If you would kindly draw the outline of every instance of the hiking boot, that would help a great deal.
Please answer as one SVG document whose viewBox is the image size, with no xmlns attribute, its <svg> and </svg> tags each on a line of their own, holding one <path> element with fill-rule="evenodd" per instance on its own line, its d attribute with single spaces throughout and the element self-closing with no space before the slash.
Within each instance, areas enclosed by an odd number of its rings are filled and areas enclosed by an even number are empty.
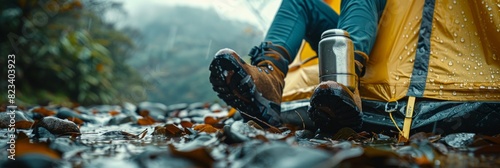
<svg viewBox="0 0 500 168">
<path fill-rule="evenodd" d="M 319 134 L 327 134 L 332 135 L 342 128 L 347 127 L 358 129 L 362 126 L 362 114 L 361 99 L 357 87 L 352 91 L 345 86 L 334 81 L 323 81 L 315 89 L 310 101 L 310 107 L 308 111 L 309 116 L 319 130 Z"/>
<path fill-rule="evenodd" d="M 236 52 L 230 49 L 222 49 L 218 51 L 210 65 L 209 70 L 211 71 L 210 80 L 213 86 L 213 90 L 218 93 L 218 97 L 225 101 L 229 105 L 237 109 L 241 112 L 245 121 L 253 120 L 263 127 L 276 126 L 281 126 L 281 120 L 279 116 L 285 77 L 288 70 L 288 65 L 290 58 L 287 52 L 283 47 L 274 45 L 269 42 L 264 42 L 259 46 L 253 48 L 250 53 L 251 59 L 251 64 L 246 63 Z"/>
</svg>

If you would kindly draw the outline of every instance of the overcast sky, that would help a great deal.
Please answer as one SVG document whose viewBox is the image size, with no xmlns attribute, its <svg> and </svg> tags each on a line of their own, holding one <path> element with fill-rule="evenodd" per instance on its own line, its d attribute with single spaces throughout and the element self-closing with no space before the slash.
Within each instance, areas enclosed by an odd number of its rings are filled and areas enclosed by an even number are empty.
<svg viewBox="0 0 500 168">
<path fill-rule="evenodd" d="M 123 6 L 128 15 L 124 24 L 128 24 L 133 26 L 134 18 L 143 18 L 141 19 L 153 18 L 147 16 L 155 15 L 156 11 L 147 10 L 151 5 L 156 7 L 164 5 L 166 6 L 177 5 L 181 5 L 198 7 L 206 9 L 213 8 L 211 9 L 216 9 L 217 13 L 223 18 L 234 19 L 245 21 L 255 25 L 263 31 L 267 29 L 274 16 L 275 13 L 281 2 L 281 0 L 146 0 L 148 1 L 140 0 L 118 0 L 119 2 L 123 2 Z M 260 12 L 260 17 L 252 10 L 256 10 Z M 122 20 L 125 18 L 115 18 L 114 19 Z"/>
</svg>

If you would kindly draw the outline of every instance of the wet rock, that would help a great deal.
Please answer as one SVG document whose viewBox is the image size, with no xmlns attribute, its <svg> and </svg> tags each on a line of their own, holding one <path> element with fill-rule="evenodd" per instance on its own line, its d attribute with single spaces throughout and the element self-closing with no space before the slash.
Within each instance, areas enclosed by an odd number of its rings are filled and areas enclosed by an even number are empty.
<svg viewBox="0 0 500 168">
<path fill-rule="evenodd" d="M 79 133 L 80 131 L 78 127 L 75 123 L 68 120 L 65 120 L 58 118 L 50 116 L 51 117 L 44 117 L 39 123 L 35 125 L 35 134 L 37 130 L 38 131 L 37 127 L 41 127 L 46 129 L 51 133 L 56 135 L 60 135 L 74 133 Z"/>
<path fill-rule="evenodd" d="M 168 106 L 168 110 L 167 112 L 169 113 L 177 111 L 180 111 L 188 108 L 189 105 L 186 103 L 180 103 L 178 104 L 173 104 Z"/>
<path fill-rule="evenodd" d="M 157 121 L 160 121 L 165 120 L 165 117 L 167 113 L 167 106 L 161 103 L 147 102 L 143 102 L 139 104 L 137 110 L 136 109 L 137 114 L 139 114 L 143 111 L 148 111 L 150 116 Z"/>
<path fill-rule="evenodd" d="M 169 151 L 158 149 L 158 147 L 154 146 L 150 146 L 145 149 L 145 151 L 131 158 L 132 161 L 136 163 L 139 167 L 156 168 L 169 168 L 169 167 L 173 168 L 182 167 L 197 167 L 197 165 L 189 159 L 175 156 Z"/>
<path fill-rule="evenodd" d="M 167 113 L 169 117 L 182 117 L 182 118 L 187 116 L 189 111 L 188 106 L 190 106 L 186 103 L 179 103 L 181 104 L 177 104 L 169 105 L 168 108 Z"/>
<path fill-rule="evenodd" d="M 121 107 L 117 105 L 98 105 L 90 107 L 90 109 L 92 112 L 93 113 L 107 113 L 114 110 L 119 110 L 117 111 L 121 110 Z"/>
<path fill-rule="evenodd" d="M 443 140 L 450 146 L 454 148 L 462 148 L 466 147 L 471 144 L 474 140 L 475 133 L 454 133 L 456 134 L 451 134 L 444 137 Z"/>
<path fill-rule="evenodd" d="M 307 129 L 313 131 L 315 131 L 317 128 L 309 117 L 307 111 L 309 107 L 309 101 L 307 100 L 300 100 L 296 101 L 284 102 L 281 105 L 281 110 L 280 115 L 283 123 L 292 125 L 297 126 L 301 129 Z"/>
<path fill-rule="evenodd" d="M 29 154 L 19 157 L 15 156 L 15 160 L 10 160 L 1 165 L 0 166 L 0 167 L 7 168 L 40 168 L 57 167 L 61 167 L 62 163 L 58 160 L 52 158 L 45 155 L 39 154 Z"/>
<path fill-rule="evenodd" d="M 28 129 L 32 126 L 33 122 L 33 120 L 25 116 L 23 112 L 19 111 L 16 111 L 12 112 L 0 112 L 0 128 L 9 128 L 12 123 L 15 128 L 22 129 Z"/>
<path fill-rule="evenodd" d="M 67 157 L 69 153 L 75 153 L 78 151 L 86 150 L 86 146 L 76 142 L 68 138 L 54 138 L 56 139 L 51 139 L 49 146 L 52 149 L 56 151 L 58 151 L 64 154 L 63 156 Z"/>
<path fill-rule="evenodd" d="M 59 108 L 57 113 L 56 116 L 57 117 L 63 119 L 67 119 L 73 121 L 77 121 L 76 124 L 84 124 L 79 122 L 88 122 L 93 123 L 97 122 L 91 117 L 87 115 L 83 114 L 83 115 L 78 113 L 75 111 L 65 107 L 61 107 L 63 108 Z"/>
<path fill-rule="evenodd" d="M 92 162 L 88 162 L 84 167 L 89 168 L 107 168 L 111 167 L 118 168 L 139 168 L 139 166 L 135 163 L 131 161 L 125 160 L 118 160 L 114 159 L 111 161 L 107 158 L 101 158 L 97 159 L 93 159 Z"/>
<path fill-rule="evenodd" d="M 210 107 L 210 111 L 215 112 L 220 112 L 224 110 L 224 109 L 220 104 L 216 103 L 212 104 Z"/>
<path fill-rule="evenodd" d="M 433 144 L 428 141 L 420 141 L 418 142 L 413 142 L 408 146 L 404 146 L 397 150 L 395 151 L 397 152 L 399 156 L 406 156 L 410 158 L 412 158 L 416 161 L 418 165 L 425 167 L 431 167 L 433 163 L 431 161 L 435 160 L 439 155 L 440 153 L 436 149 Z"/>
<path fill-rule="evenodd" d="M 36 134 L 35 136 L 34 134 L 35 138 L 44 139 L 56 139 L 57 137 L 57 136 L 53 134 L 49 131 L 46 129 L 42 127 L 38 127 L 40 128 L 37 128 Z"/>
<path fill-rule="evenodd" d="M 204 121 L 204 117 L 192 117 L 191 120 L 195 123 L 203 123 Z"/>
<path fill-rule="evenodd" d="M 193 109 L 195 110 L 191 110 L 188 112 L 188 116 L 186 117 L 204 117 L 205 115 L 212 114 L 212 112 L 210 110 L 206 109 Z"/>
<path fill-rule="evenodd" d="M 187 109 L 183 109 L 185 110 L 181 110 L 176 112 L 171 113 L 171 117 L 184 118 L 188 117 L 189 113 L 189 110 Z"/>
<path fill-rule="evenodd" d="M 115 140 L 122 139 L 129 140 L 138 139 L 142 139 L 147 133 L 147 129 L 142 132 L 136 135 L 123 131 L 109 131 L 102 134 L 100 135 L 102 136 L 101 138 L 106 140 L 110 140 L 117 139 Z"/>
<path fill-rule="evenodd" d="M 300 168 L 305 167 L 317 167 L 329 159 L 332 155 L 322 150 L 315 150 L 315 149 L 296 146 L 291 146 L 285 143 L 281 142 L 273 142 L 271 143 L 267 143 L 256 146 L 254 146 L 254 150 L 243 158 L 235 162 L 235 163 L 232 167 L 294 167 Z"/>
<path fill-rule="evenodd" d="M 295 137 L 299 139 L 309 139 L 314 138 L 315 135 L 314 132 L 307 130 L 297 130 L 295 133 Z"/>
<path fill-rule="evenodd" d="M 122 105 L 122 112 L 125 114 L 133 114 L 133 111 L 134 113 L 137 109 L 137 105 L 136 107 L 134 104 L 128 102 L 124 102 Z"/>
<path fill-rule="evenodd" d="M 75 107 L 74 110 L 75 111 L 81 114 L 85 114 L 90 115 L 94 114 L 91 112 L 93 111 L 89 109 L 82 106 L 77 106 L 79 107 Z"/>
<path fill-rule="evenodd" d="M 112 117 L 106 124 L 107 125 L 118 125 L 128 123 L 136 123 L 137 121 L 137 117 L 129 115 L 121 114 L 120 114 Z"/>
<path fill-rule="evenodd" d="M 188 109 L 192 110 L 201 109 L 206 109 L 207 105 L 206 103 L 198 102 L 194 103 L 191 103 L 188 108 Z"/>
<path fill-rule="evenodd" d="M 218 143 L 218 139 L 214 136 L 207 134 L 199 134 L 201 135 L 197 135 L 194 139 L 189 142 L 178 147 L 178 150 L 183 151 L 191 151 L 200 148 L 204 147 L 209 148 L 213 147 Z"/>
<path fill-rule="evenodd" d="M 225 125 L 223 129 L 223 136 L 225 137 L 224 142 L 228 144 L 241 143 L 245 142 L 250 140 L 250 138 L 244 135 L 238 131 L 243 125 L 244 127 L 244 123 L 240 122 L 234 122 L 233 124 L 229 125 Z"/>
</svg>

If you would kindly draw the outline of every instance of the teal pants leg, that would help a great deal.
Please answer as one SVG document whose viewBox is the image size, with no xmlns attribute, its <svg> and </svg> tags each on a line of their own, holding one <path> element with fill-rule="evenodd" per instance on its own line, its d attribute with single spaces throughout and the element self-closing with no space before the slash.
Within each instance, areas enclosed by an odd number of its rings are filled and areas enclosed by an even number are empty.
<svg viewBox="0 0 500 168">
<path fill-rule="evenodd" d="M 281 5 L 277 12 L 264 41 L 270 41 L 275 44 L 283 46 L 289 53 L 293 60 L 297 54 L 303 39 L 310 43 L 312 48 L 317 51 L 319 42 L 321 39 L 321 34 L 328 29 L 340 28 L 349 32 L 354 44 L 355 50 L 361 51 L 369 55 L 376 37 L 378 22 L 386 3 L 386 0 L 342 0 L 341 7 L 341 15 L 339 16 L 331 7 L 320 0 L 283 0 Z M 357 60 L 364 64 L 365 60 L 361 57 L 356 57 Z"/>
<path fill-rule="evenodd" d="M 265 38 L 265 41 L 270 41 L 274 44 L 282 45 L 289 53 L 292 59 L 292 61 L 297 54 L 303 39 L 310 43 L 312 48 L 317 52 L 318 45 L 322 32 L 329 29 L 336 28 L 339 18 L 338 14 L 329 6 L 320 0 L 283 0 L 281 5 L 277 12 Z"/>
</svg>

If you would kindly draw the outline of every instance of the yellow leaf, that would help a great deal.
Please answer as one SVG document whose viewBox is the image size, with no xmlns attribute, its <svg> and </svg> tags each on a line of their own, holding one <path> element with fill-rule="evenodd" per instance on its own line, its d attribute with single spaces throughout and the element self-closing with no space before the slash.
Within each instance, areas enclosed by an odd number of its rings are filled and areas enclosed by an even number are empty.
<svg viewBox="0 0 500 168">
<path fill-rule="evenodd" d="M 232 117 L 236 112 L 236 109 L 235 108 L 231 108 L 228 113 L 228 117 Z"/>
</svg>

